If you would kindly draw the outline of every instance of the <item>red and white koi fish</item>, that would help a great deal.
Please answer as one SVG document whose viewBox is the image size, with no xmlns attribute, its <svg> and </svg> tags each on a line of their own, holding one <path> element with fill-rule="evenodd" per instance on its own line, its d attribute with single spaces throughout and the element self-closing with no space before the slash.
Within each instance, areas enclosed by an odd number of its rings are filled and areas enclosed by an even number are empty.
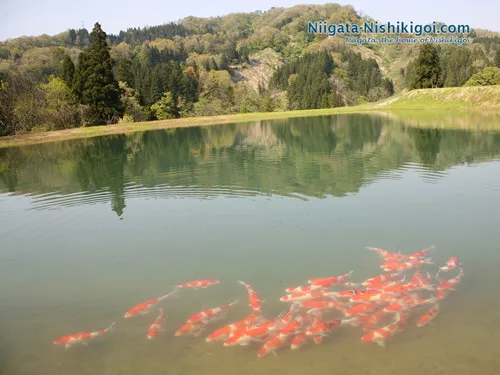
<svg viewBox="0 0 500 375">
<path fill-rule="evenodd" d="M 160 302 L 166 299 L 175 293 L 177 292 L 175 291 L 172 292 L 160 297 L 152 299 L 135 306 L 127 312 L 124 316 L 126 318 L 131 317 L 137 315 L 142 315 L 147 314 L 151 312 L 152 308 Z"/>
<path fill-rule="evenodd" d="M 214 308 L 208 309 L 203 310 L 195 314 L 189 318 L 186 322 L 187 323 L 194 323 L 202 321 L 205 322 L 209 322 L 215 319 L 222 313 L 238 302 L 237 300 L 225 305 L 219 306 Z"/>
<path fill-rule="evenodd" d="M 240 285 L 241 284 L 247 289 L 249 301 L 249 305 L 252 310 L 260 313 L 262 310 L 262 302 L 260 297 L 252 287 L 242 281 L 239 281 Z"/>
<path fill-rule="evenodd" d="M 203 321 L 200 321 L 192 323 L 187 323 L 182 326 L 176 331 L 175 336 L 190 335 L 197 337 L 203 333 L 209 323 L 210 322 Z"/>
<path fill-rule="evenodd" d="M 295 334 L 300 333 L 302 327 L 305 322 L 319 313 L 321 309 L 312 309 L 307 311 L 300 314 L 287 325 L 278 331 L 279 336 L 284 337 Z"/>
<path fill-rule="evenodd" d="M 424 264 L 433 264 L 432 260 L 429 258 L 421 260 L 413 260 L 408 262 L 388 264 L 383 267 L 384 271 L 389 272 L 398 271 L 402 271 L 406 270 L 423 265 Z"/>
<path fill-rule="evenodd" d="M 220 282 L 217 280 L 195 280 L 197 281 L 193 281 L 178 285 L 176 287 L 180 289 L 189 288 L 198 289 L 205 288 L 210 286 L 219 284 Z"/>
<path fill-rule="evenodd" d="M 276 336 L 265 342 L 265 344 L 257 351 L 258 358 L 261 358 L 271 353 L 275 355 L 277 350 L 287 344 L 288 340 L 288 337 L 284 337 Z"/>
<path fill-rule="evenodd" d="M 371 247 L 367 247 L 368 250 L 375 251 L 385 259 L 392 258 L 396 256 L 398 255 L 395 253 L 393 253 L 381 248 Z"/>
<path fill-rule="evenodd" d="M 442 289 L 437 291 L 436 296 L 437 300 L 440 301 L 444 299 L 449 295 L 450 289 Z"/>
<path fill-rule="evenodd" d="M 401 275 L 403 273 L 401 272 L 394 272 L 396 273 L 385 274 L 373 277 L 366 280 L 360 284 L 366 287 L 370 287 L 371 285 L 378 284 L 385 282 L 386 282 Z"/>
<path fill-rule="evenodd" d="M 292 287 L 285 289 L 285 292 L 290 294 L 291 293 L 298 293 L 298 292 L 302 293 L 309 292 L 322 288 L 322 286 L 320 285 L 309 285 L 305 286 L 302 286 Z"/>
<path fill-rule="evenodd" d="M 422 327 L 428 324 L 429 323 L 438 315 L 439 311 L 439 305 L 437 302 L 435 305 L 424 314 L 421 316 L 417 322 L 417 327 Z"/>
<path fill-rule="evenodd" d="M 454 290 L 454 288 L 453 287 L 460 283 L 464 275 L 464 271 L 461 267 L 459 273 L 456 277 L 440 283 L 437 287 L 438 291 L 447 289 Z"/>
<path fill-rule="evenodd" d="M 434 245 L 427 248 L 425 249 L 412 254 L 408 256 L 405 256 L 406 259 L 411 260 L 420 260 L 426 258 L 429 252 L 433 250 L 435 247 Z"/>
<path fill-rule="evenodd" d="M 404 314 L 397 313 L 397 317 L 395 322 L 389 325 L 369 332 L 362 337 L 361 341 L 365 343 L 375 343 L 380 346 L 385 347 L 386 341 L 397 333 L 401 331 L 407 323 L 408 316 Z"/>
<path fill-rule="evenodd" d="M 353 271 L 350 271 L 350 272 L 343 275 L 333 277 L 319 278 L 308 280 L 308 283 L 314 285 L 319 285 L 323 287 L 327 287 L 340 283 L 344 282 L 347 278 L 349 278 Z"/>
<path fill-rule="evenodd" d="M 248 317 L 241 321 L 228 325 L 216 330 L 212 333 L 206 338 L 206 342 L 210 342 L 214 341 L 225 340 L 234 332 L 240 329 L 246 328 L 250 325 L 259 321 L 260 315 L 253 312 Z"/>
<path fill-rule="evenodd" d="M 285 302 L 291 302 L 308 301 L 310 300 L 323 298 L 332 297 L 336 296 L 337 293 L 333 292 L 313 291 L 311 292 L 299 292 L 286 295 L 280 298 L 280 301 Z"/>
<path fill-rule="evenodd" d="M 156 318 L 154 322 L 150 327 L 148 331 L 147 336 L 148 339 L 152 339 L 157 336 L 157 335 L 161 330 L 165 319 L 165 315 L 163 309 L 160 308 L 158 317 Z"/>
<path fill-rule="evenodd" d="M 239 329 L 233 332 L 224 343 L 224 346 L 227 347 L 238 345 L 244 346 L 248 345 L 252 342 L 260 341 L 268 336 L 277 329 L 276 321 L 265 321 Z"/>
<path fill-rule="evenodd" d="M 351 308 L 345 313 L 345 318 L 349 318 L 354 316 L 363 314 L 364 315 L 372 313 L 374 310 L 378 308 L 379 304 L 375 302 L 369 302 L 367 303 L 360 303 L 356 305 Z"/>
<path fill-rule="evenodd" d="M 452 257 L 447 261 L 446 265 L 439 268 L 439 272 L 438 273 L 442 271 L 443 272 L 447 272 L 455 268 L 460 265 L 460 263 L 456 257 Z"/>
<path fill-rule="evenodd" d="M 82 332 L 61 337 L 55 340 L 53 340 L 53 344 L 60 345 L 64 345 L 66 350 L 73 345 L 80 343 L 86 345 L 88 341 L 94 338 L 101 336 L 105 334 L 111 330 L 115 324 L 114 321 L 110 326 L 104 329 L 96 331 L 86 332 Z"/>
<path fill-rule="evenodd" d="M 293 338 L 291 342 L 291 350 L 296 350 L 302 346 L 307 342 L 308 337 L 303 333 L 297 333 Z"/>
<path fill-rule="evenodd" d="M 386 315 L 386 313 L 383 308 L 374 313 L 364 322 L 363 326 L 363 330 L 367 331 L 372 329 L 379 324 Z"/>
<path fill-rule="evenodd" d="M 345 314 L 348 310 L 349 309 L 339 302 L 335 300 L 312 300 L 308 301 L 305 301 L 300 303 L 300 307 L 310 309 L 334 309 L 339 311 Z"/>
<path fill-rule="evenodd" d="M 333 330 L 341 325 L 341 321 L 339 320 L 329 320 L 331 321 L 319 322 L 313 324 L 310 328 L 306 329 L 304 333 L 308 336 L 326 335 L 328 333 L 333 331 Z"/>
</svg>

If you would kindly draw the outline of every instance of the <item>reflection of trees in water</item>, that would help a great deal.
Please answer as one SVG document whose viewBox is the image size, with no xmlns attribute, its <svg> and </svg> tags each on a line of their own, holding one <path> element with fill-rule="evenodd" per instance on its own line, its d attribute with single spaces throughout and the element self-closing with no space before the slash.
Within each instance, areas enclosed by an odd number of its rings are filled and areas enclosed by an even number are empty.
<svg viewBox="0 0 500 375">
<path fill-rule="evenodd" d="M 112 208 L 120 217 L 125 207 L 125 183 L 133 183 L 148 187 L 161 185 L 198 187 L 215 194 L 221 186 L 243 191 L 288 195 L 296 193 L 306 196 L 319 197 L 327 195 L 342 196 L 350 192 L 357 192 L 361 186 L 376 178 L 382 171 L 397 170 L 409 161 L 421 163 L 426 169 L 443 170 L 458 163 L 488 160 L 500 154 L 500 134 L 465 131 L 409 128 L 397 123 L 388 124 L 388 120 L 377 116 L 358 114 L 299 118 L 243 124 L 173 129 L 104 137 L 0 150 L 0 191 L 39 194 L 56 192 L 60 194 L 107 191 L 111 193 Z"/>
</svg>

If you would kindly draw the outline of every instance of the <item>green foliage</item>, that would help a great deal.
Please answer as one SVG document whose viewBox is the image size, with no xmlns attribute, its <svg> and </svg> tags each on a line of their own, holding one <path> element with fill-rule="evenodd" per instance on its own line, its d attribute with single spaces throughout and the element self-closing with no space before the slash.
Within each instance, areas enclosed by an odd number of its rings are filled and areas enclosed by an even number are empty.
<svg viewBox="0 0 500 375">
<path fill-rule="evenodd" d="M 494 67 L 488 67 L 476 73 L 466 82 L 465 86 L 483 86 L 496 85 L 500 85 L 500 68 Z"/>
<path fill-rule="evenodd" d="M 65 54 L 64 58 L 63 59 L 61 71 L 61 77 L 68 87 L 72 88 L 73 86 L 75 71 L 75 66 L 73 62 L 69 56 Z"/>
<path fill-rule="evenodd" d="M 177 109 L 176 104 L 173 97 L 171 92 L 165 92 L 160 100 L 159 100 L 150 107 L 152 111 L 158 120 L 163 120 L 175 118 L 179 116 Z"/>
<path fill-rule="evenodd" d="M 99 23 L 96 23 L 91 34 L 92 41 L 91 47 L 80 55 L 78 67 L 75 75 L 74 92 L 82 104 L 88 105 L 91 111 L 91 115 L 89 119 L 89 125 L 101 125 L 117 122 L 124 112 L 124 108 L 120 100 L 120 94 L 118 84 L 113 75 L 111 59 L 108 45 L 106 41 L 106 36 Z"/>
<path fill-rule="evenodd" d="M 494 63 L 495 66 L 500 68 L 500 47 L 499 47 L 496 52 L 495 54 Z"/>
<path fill-rule="evenodd" d="M 411 89 L 433 88 L 442 87 L 442 72 L 438 52 L 435 46 L 430 43 L 426 43 L 421 46 L 418 57 L 415 63 L 411 84 Z"/>
</svg>

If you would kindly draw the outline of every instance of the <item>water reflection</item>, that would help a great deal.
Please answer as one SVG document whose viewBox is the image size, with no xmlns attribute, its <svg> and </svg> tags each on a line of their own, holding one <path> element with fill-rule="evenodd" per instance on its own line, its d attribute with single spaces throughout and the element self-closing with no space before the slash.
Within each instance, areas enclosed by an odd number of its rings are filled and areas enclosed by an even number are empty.
<svg viewBox="0 0 500 375">
<path fill-rule="evenodd" d="M 36 208 L 43 208 L 110 201 L 112 210 L 121 217 L 126 207 L 126 199 L 144 195 L 191 196 L 206 198 L 220 195 L 229 196 L 275 194 L 306 199 L 311 197 L 340 196 L 358 192 L 360 187 L 377 179 L 398 178 L 398 172 L 407 169 L 420 169 L 422 178 L 432 183 L 446 175 L 446 169 L 458 164 L 488 161 L 500 155 L 500 133 L 459 130 L 425 129 L 406 126 L 404 122 L 379 116 L 355 114 L 291 119 L 204 127 L 171 129 L 15 148 L 0 149 L 0 192 L 33 195 Z"/>
</svg>

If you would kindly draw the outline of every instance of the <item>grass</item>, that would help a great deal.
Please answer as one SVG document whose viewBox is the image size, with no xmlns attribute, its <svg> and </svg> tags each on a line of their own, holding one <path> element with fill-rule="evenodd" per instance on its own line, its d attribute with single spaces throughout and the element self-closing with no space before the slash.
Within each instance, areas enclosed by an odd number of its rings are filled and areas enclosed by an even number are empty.
<svg viewBox="0 0 500 375">
<path fill-rule="evenodd" d="M 212 116 L 196 117 L 157 121 L 134 123 L 125 123 L 113 125 L 79 128 L 45 132 L 34 132 L 12 136 L 0 137 L 0 147 L 20 146 L 34 144 L 115 134 L 124 134 L 149 130 L 212 125 L 300 117 L 369 112 L 384 112 L 409 111 L 407 116 L 402 116 L 413 120 L 409 123 L 420 124 L 419 118 L 429 118 L 425 123 L 432 123 L 437 110 L 441 111 L 440 116 L 451 116 L 445 124 L 453 124 L 457 109 L 469 112 L 500 111 L 500 86 L 486 86 L 484 87 L 467 87 L 415 90 L 382 101 L 358 106 L 311 110 L 304 110 L 280 112 L 254 113 Z M 460 127 L 474 127 L 475 121 L 465 121 Z"/>
</svg>

